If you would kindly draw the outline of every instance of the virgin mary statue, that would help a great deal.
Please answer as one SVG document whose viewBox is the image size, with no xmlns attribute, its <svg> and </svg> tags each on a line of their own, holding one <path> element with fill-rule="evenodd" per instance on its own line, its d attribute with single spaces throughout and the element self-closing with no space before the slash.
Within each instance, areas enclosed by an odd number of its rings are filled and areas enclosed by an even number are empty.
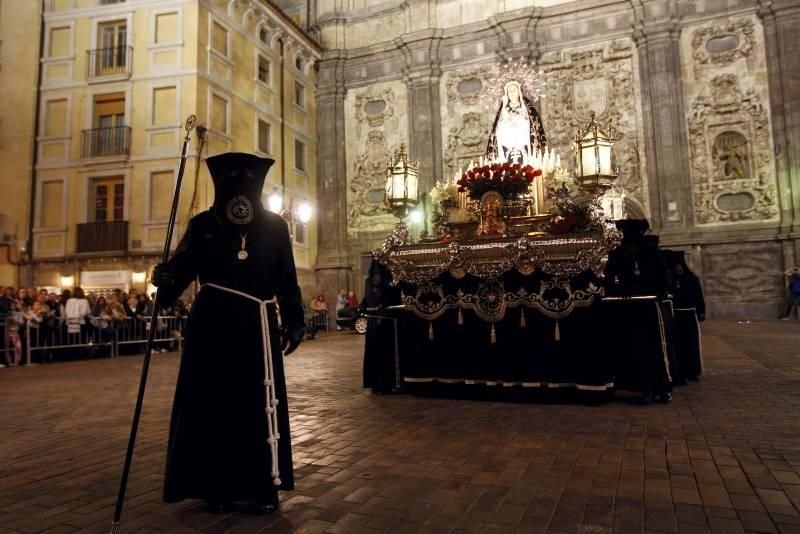
<svg viewBox="0 0 800 534">
<path fill-rule="evenodd" d="M 532 158 L 534 151 L 543 150 L 546 145 L 546 138 L 539 114 L 533 106 L 530 100 L 523 94 L 520 83 L 516 81 L 509 81 L 504 87 L 500 106 L 496 115 L 486 150 L 486 156 L 491 160 L 507 163 L 523 163 L 528 161 Z"/>
</svg>

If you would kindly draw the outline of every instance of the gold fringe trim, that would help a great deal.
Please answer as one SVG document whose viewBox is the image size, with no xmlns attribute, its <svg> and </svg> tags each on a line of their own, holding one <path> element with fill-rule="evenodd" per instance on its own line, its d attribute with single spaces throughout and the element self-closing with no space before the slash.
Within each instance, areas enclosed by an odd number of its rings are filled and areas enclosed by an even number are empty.
<svg viewBox="0 0 800 534">
<path fill-rule="evenodd" d="M 520 326 L 520 328 L 526 328 L 526 324 L 525 311 L 523 306 L 521 309 Z"/>
<path fill-rule="evenodd" d="M 458 325 L 462 325 L 464 324 L 464 320 L 462 311 L 461 307 L 459 307 L 458 312 L 457 321 Z"/>
<path fill-rule="evenodd" d="M 428 338 L 430 340 L 434 340 L 434 333 L 432 321 L 429 321 Z"/>
<path fill-rule="evenodd" d="M 561 340 L 560 328 L 558 319 L 556 319 L 554 335 L 554 338 L 557 342 Z"/>
<path fill-rule="evenodd" d="M 493 323 L 491 327 L 490 338 L 490 342 L 493 344 L 497 343 L 496 342 L 496 333 L 494 324 Z"/>
</svg>

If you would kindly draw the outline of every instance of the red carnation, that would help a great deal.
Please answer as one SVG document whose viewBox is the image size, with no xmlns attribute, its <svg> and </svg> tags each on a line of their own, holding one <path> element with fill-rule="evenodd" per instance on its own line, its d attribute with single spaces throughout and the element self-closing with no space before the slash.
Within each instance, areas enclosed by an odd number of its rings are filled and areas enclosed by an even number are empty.
<svg viewBox="0 0 800 534">
<path fill-rule="evenodd" d="M 542 171 L 541 169 L 537 169 L 533 172 L 533 176 L 540 176 L 542 175 Z"/>
</svg>

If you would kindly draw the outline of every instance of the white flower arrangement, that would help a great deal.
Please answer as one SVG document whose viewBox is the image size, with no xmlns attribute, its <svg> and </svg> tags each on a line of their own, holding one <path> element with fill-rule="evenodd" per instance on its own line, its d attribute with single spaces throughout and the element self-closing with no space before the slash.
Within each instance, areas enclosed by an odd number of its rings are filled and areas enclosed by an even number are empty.
<svg viewBox="0 0 800 534">
<path fill-rule="evenodd" d="M 433 204 L 438 208 L 449 201 L 453 202 L 457 199 L 458 191 L 458 186 L 454 184 L 444 183 L 438 182 L 433 188 L 430 193 L 430 198 Z"/>
<path fill-rule="evenodd" d="M 570 194 L 576 191 L 576 184 L 572 173 L 567 169 L 558 166 L 553 172 L 551 180 L 551 190 L 558 191 L 565 189 Z"/>
</svg>

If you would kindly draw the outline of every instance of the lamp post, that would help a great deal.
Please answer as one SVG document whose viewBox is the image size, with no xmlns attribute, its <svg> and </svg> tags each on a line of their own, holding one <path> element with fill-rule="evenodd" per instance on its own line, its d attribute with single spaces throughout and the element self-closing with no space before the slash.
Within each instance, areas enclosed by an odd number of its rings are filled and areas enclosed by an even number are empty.
<svg viewBox="0 0 800 534">
<path fill-rule="evenodd" d="M 613 128 L 603 130 L 594 118 L 596 113 L 592 112 L 590 121 L 583 131 L 578 130 L 575 138 L 576 160 L 576 178 L 582 189 L 594 194 L 600 194 L 611 188 L 614 184 L 618 177 L 618 168 L 612 167 L 612 146 L 616 140 Z"/>
<path fill-rule="evenodd" d="M 284 201 L 283 196 L 280 190 L 275 188 L 269 196 L 267 201 L 269 210 L 280 215 L 288 224 L 290 232 L 290 236 L 294 239 L 295 227 L 299 225 L 305 227 L 309 222 L 313 215 L 313 207 L 308 201 L 301 201 L 296 206 L 292 200 L 286 208 L 283 207 Z"/>
<path fill-rule="evenodd" d="M 384 200 L 386 205 L 393 215 L 399 218 L 398 229 L 406 227 L 403 220 L 418 203 L 418 182 L 419 162 L 409 162 L 406 146 L 402 143 L 400 147 L 390 159 L 388 164 Z"/>
</svg>

